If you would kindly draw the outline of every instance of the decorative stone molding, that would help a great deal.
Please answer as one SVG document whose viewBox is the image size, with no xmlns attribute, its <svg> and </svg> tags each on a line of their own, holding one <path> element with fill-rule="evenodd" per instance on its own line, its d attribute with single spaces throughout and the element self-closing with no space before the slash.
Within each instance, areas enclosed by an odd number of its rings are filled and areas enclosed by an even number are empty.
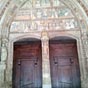
<svg viewBox="0 0 88 88">
<path fill-rule="evenodd" d="M 84 53 L 84 55 L 86 59 L 84 60 L 86 60 L 86 64 L 87 64 L 88 52 L 88 42 L 87 33 L 83 33 L 82 39 L 83 43 Z"/>
<path fill-rule="evenodd" d="M 88 3 L 84 3 L 87 2 L 88 2 L 87 0 L 77 0 L 81 6 L 82 6 L 85 11 L 88 17 L 88 11 L 87 7 Z"/>
<path fill-rule="evenodd" d="M 82 52 L 83 57 L 82 60 L 82 65 L 85 67 L 83 68 L 84 74 L 83 72 L 84 76 L 81 82 L 83 83 L 81 83 L 82 87 L 83 88 L 88 88 L 88 82 L 87 84 L 88 80 L 88 44 L 87 37 L 87 33 L 84 32 L 81 38 L 81 42 Z"/>
<path fill-rule="evenodd" d="M 27 32 L 36 31 L 43 31 L 43 29 L 47 30 L 48 31 L 55 31 L 59 30 L 57 31 L 62 30 L 79 30 L 78 24 L 76 20 L 74 19 L 76 18 L 68 18 L 62 19 L 56 18 L 58 19 L 45 20 L 41 21 L 43 20 L 34 21 L 28 20 L 30 21 L 18 21 L 20 20 L 16 21 L 13 21 L 11 25 L 10 32 L 18 32 L 16 33 L 20 32 L 27 33 Z M 24 17 L 25 19 L 25 16 Z"/>
<path fill-rule="evenodd" d="M 9 5 L 11 0 L 5 0 L 7 1 L 3 0 L 5 3 L 2 3 L 2 9 L 0 13 L 0 20 L 1 18 L 4 13 L 6 9 L 7 7 L 8 9 L 8 5 Z"/>
</svg>

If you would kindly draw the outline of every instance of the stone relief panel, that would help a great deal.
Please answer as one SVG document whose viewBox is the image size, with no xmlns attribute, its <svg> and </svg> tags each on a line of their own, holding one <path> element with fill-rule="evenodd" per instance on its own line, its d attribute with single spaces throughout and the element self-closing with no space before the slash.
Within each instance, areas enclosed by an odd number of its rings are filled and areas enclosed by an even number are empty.
<svg viewBox="0 0 88 88">
<path fill-rule="evenodd" d="M 34 31 L 38 31 L 49 30 L 47 31 L 52 30 L 74 30 L 79 29 L 77 22 L 74 18 L 70 18 L 72 19 L 67 19 L 53 20 L 42 20 L 28 21 L 16 21 L 12 22 L 11 29 L 10 27 L 10 32 L 27 32 Z"/>
<path fill-rule="evenodd" d="M 75 30 L 79 29 L 79 27 L 78 22 L 76 18 L 70 9 L 65 6 L 61 1 L 57 0 L 52 1 L 50 0 L 39 0 L 35 1 L 37 0 L 32 1 L 34 0 L 30 0 L 22 6 L 19 11 L 18 13 L 17 11 L 16 17 L 15 17 L 13 22 L 12 23 L 10 30 L 10 32 L 24 32 L 37 31 L 41 31 L 45 30 L 49 31 L 53 30 L 51 31 L 58 30 Z"/>
</svg>

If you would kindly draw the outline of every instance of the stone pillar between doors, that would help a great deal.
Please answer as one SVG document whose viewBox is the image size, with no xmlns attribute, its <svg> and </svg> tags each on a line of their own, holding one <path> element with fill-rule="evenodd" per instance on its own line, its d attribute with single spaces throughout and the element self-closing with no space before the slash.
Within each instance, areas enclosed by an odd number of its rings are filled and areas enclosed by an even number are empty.
<svg viewBox="0 0 88 88">
<path fill-rule="evenodd" d="M 44 31 L 43 33 L 42 31 L 42 88 L 51 88 L 51 81 L 50 68 L 49 54 L 49 42 L 48 33 Z"/>
</svg>

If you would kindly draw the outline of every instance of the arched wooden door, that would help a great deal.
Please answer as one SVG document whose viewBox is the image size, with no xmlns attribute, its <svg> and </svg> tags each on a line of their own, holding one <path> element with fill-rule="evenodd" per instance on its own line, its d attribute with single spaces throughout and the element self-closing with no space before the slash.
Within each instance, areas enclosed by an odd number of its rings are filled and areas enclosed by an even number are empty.
<svg viewBox="0 0 88 88">
<path fill-rule="evenodd" d="M 51 74 L 52 88 L 81 88 L 80 83 L 80 73 L 79 68 L 78 57 L 77 52 L 76 41 L 74 40 L 50 40 L 50 60 Z"/>
<path fill-rule="evenodd" d="M 13 88 L 42 88 L 42 65 L 41 61 L 42 63 L 41 59 L 42 61 L 41 56 L 41 42 L 39 41 L 34 42 L 36 41 L 31 41 L 29 42 L 23 42 L 15 43 L 14 48 L 14 54 L 13 69 Z"/>
</svg>

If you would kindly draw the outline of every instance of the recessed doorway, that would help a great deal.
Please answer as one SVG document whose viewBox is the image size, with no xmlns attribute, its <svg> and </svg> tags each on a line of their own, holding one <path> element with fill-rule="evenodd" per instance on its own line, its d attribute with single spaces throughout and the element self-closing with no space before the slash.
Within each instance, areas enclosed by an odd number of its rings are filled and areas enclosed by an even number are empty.
<svg viewBox="0 0 88 88">
<path fill-rule="evenodd" d="M 42 88 L 42 58 L 41 41 L 37 39 L 29 38 L 31 39 L 23 39 L 18 41 L 14 43 L 14 52 L 13 67 L 13 88 Z"/>
<path fill-rule="evenodd" d="M 52 88 L 81 88 L 80 75 L 79 63 L 78 59 L 77 46 L 76 40 L 68 37 L 56 37 L 58 38 L 54 38 L 50 39 L 49 43 L 50 59 L 51 77 Z"/>
</svg>

